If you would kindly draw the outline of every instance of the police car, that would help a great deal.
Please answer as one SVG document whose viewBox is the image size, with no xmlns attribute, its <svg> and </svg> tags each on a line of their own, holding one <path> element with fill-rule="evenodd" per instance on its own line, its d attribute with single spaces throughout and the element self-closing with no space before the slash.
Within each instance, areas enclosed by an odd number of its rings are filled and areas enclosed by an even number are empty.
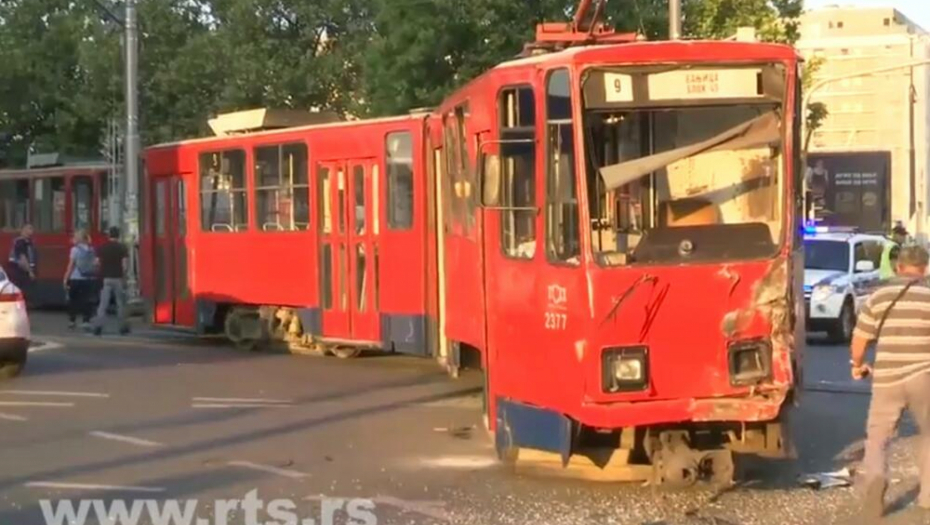
<svg viewBox="0 0 930 525">
<path fill-rule="evenodd" d="M 807 328 L 811 331 L 826 331 L 833 342 L 847 342 L 851 337 L 859 308 L 880 280 L 879 268 L 883 250 L 890 240 L 878 235 L 859 234 L 853 229 L 822 227 L 814 227 L 805 229 L 804 244 L 805 270 L 804 275 L 804 290 Z"/>
</svg>

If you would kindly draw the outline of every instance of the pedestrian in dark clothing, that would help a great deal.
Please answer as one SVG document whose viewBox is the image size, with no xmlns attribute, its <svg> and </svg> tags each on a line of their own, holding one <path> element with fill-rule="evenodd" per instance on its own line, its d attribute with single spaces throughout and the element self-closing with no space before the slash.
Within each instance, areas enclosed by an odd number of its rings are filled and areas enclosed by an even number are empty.
<svg viewBox="0 0 930 525">
<path fill-rule="evenodd" d="M 93 330 L 96 335 L 101 335 L 107 312 L 111 299 L 115 301 L 120 333 L 125 334 L 129 332 L 129 326 L 127 321 L 125 277 L 129 254 L 125 245 L 119 241 L 120 233 L 119 228 L 111 227 L 108 232 L 109 240 L 97 249 L 97 259 L 99 260 L 100 276 L 103 279 L 97 314 L 93 324 Z"/>
<path fill-rule="evenodd" d="M 868 416 L 865 455 L 862 464 L 865 502 L 864 517 L 867 523 L 877 523 L 884 512 L 884 500 L 887 484 L 887 449 L 906 407 L 920 430 L 919 451 L 920 492 L 916 504 L 930 510 L 930 289 L 926 276 L 930 256 L 924 248 L 912 245 L 901 247 L 896 264 L 896 276 L 867 299 L 859 314 L 851 345 L 852 377 L 857 380 L 873 375 L 872 396 Z M 867 346 L 872 341 L 877 341 L 875 361 L 872 367 L 864 363 Z"/>
<path fill-rule="evenodd" d="M 33 285 L 36 279 L 37 261 L 36 249 L 32 239 L 33 233 L 33 225 L 27 224 L 22 227 L 20 236 L 15 239 L 9 255 L 10 281 L 19 288 L 26 298 L 27 302 L 31 304 L 32 298 Z"/>
<path fill-rule="evenodd" d="M 63 279 L 65 288 L 68 295 L 68 308 L 69 328 L 75 329 L 77 317 L 80 316 L 85 326 L 90 324 L 93 312 L 93 296 L 98 263 L 94 250 L 90 245 L 88 234 L 82 230 L 78 230 L 74 236 L 74 244 L 71 249 L 68 265 Z"/>
</svg>

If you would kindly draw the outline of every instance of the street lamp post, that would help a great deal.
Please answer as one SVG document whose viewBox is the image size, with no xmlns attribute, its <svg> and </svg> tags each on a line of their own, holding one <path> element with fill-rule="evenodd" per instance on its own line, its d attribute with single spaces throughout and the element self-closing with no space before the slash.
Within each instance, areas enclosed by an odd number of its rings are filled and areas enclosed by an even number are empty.
<svg viewBox="0 0 930 525">
<path fill-rule="evenodd" d="M 138 290 L 138 268 L 137 245 L 139 238 L 138 195 L 139 173 L 139 153 L 140 143 L 138 127 L 138 35 L 136 0 L 125 0 L 125 34 L 126 38 L 125 65 L 126 96 L 125 175 L 124 183 L 120 186 L 124 212 L 123 219 L 123 235 L 130 248 L 128 287 L 132 295 L 136 297 Z"/>
</svg>

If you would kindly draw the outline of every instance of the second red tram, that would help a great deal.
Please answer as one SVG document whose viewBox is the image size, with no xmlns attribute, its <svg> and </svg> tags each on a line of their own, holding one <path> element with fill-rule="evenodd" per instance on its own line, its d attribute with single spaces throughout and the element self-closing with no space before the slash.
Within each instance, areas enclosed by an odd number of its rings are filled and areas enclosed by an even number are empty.
<svg viewBox="0 0 930 525">
<path fill-rule="evenodd" d="M 319 125 L 161 145 L 146 150 L 147 223 L 143 240 L 144 286 L 156 322 L 220 332 L 245 345 L 277 337 L 347 356 L 365 347 L 438 357 L 454 370 L 467 350 L 477 354 L 485 374 L 488 423 L 502 458 L 526 448 L 560 453 L 565 461 L 588 445 L 626 450 L 629 461 L 652 464 L 658 481 L 689 482 L 706 470 L 721 479 L 731 475 L 733 451 L 777 455 L 787 449 L 781 423 L 798 383 L 803 328 L 799 122 L 799 59 L 789 46 L 740 42 L 631 42 L 573 47 L 504 62 L 454 93 L 434 111 L 387 119 Z"/>
<path fill-rule="evenodd" d="M 74 232 L 80 228 L 89 233 L 93 243 L 101 242 L 106 236 L 109 220 L 108 177 L 110 166 L 103 163 L 91 162 L 19 169 L 0 170 L 0 254 L 4 268 L 10 264 L 9 257 L 13 241 L 19 236 L 21 228 L 26 224 L 33 225 L 38 264 L 36 281 L 29 289 L 28 300 L 33 304 L 44 306 L 63 306 L 67 300 L 62 284 Z"/>
</svg>

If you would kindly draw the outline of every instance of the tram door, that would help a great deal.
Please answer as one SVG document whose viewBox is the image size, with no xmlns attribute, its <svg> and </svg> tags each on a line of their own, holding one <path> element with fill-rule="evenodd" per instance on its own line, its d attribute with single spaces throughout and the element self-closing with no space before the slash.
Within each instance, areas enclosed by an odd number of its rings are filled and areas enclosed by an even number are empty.
<svg viewBox="0 0 930 525">
<path fill-rule="evenodd" d="M 381 340 L 379 301 L 376 282 L 377 272 L 379 217 L 377 202 L 378 170 L 373 158 L 323 163 L 318 168 L 317 181 L 320 239 L 320 299 L 322 310 L 322 330 L 325 338 L 346 339 L 362 342 L 377 342 Z"/>
<path fill-rule="evenodd" d="M 176 176 L 153 179 L 152 185 L 153 207 L 154 216 L 152 222 L 154 244 L 153 263 L 155 295 L 154 304 L 154 322 L 160 324 L 180 324 L 189 325 L 193 323 L 194 309 L 188 281 L 188 266 L 186 241 L 187 233 L 187 194 L 185 181 Z"/>
</svg>

